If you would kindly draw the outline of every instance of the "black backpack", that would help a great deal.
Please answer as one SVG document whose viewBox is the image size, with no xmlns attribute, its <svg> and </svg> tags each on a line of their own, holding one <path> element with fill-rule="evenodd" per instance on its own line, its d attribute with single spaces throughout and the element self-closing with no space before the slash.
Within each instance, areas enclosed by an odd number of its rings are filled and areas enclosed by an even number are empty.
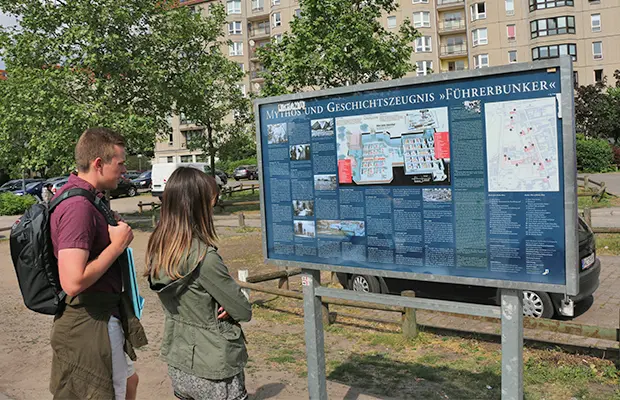
<svg viewBox="0 0 620 400">
<path fill-rule="evenodd" d="M 86 197 L 106 218 L 109 224 L 116 226 L 116 222 L 110 210 L 103 200 L 90 191 L 79 188 L 73 188 L 65 191 L 49 204 L 35 204 L 12 226 L 10 234 L 10 246 L 11 256 L 24 302 L 27 308 L 36 312 L 49 315 L 55 315 L 61 313 L 64 307 L 64 299 L 66 295 L 60 285 L 57 260 L 54 256 L 50 230 L 50 216 L 54 209 L 63 201 L 71 197 L 78 196 Z"/>
</svg>

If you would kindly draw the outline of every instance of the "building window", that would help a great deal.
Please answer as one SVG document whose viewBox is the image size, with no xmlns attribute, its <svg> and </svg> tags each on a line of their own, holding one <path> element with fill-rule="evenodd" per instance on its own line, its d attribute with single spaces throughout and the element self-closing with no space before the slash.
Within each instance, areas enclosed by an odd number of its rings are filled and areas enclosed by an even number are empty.
<svg viewBox="0 0 620 400">
<path fill-rule="evenodd" d="M 479 2 L 481 3 L 477 3 L 473 4 L 470 8 L 471 12 L 471 20 L 474 21 L 481 19 L 486 19 L 486 7 L 484 2 Z"/>
<path fill-rule="evenodd" d="M 515 14 L 514 4 L 514 0 L 505 0 L 505 5 L 506 15 L 511 16 Z"/>
<path fill-rule="evenodd" d="M 448 63 L 448 71 L 461 71 L 465 70 L 465 62 L 463 61 L 451 61 L 449 62 Z"/>
<path fill-rule="evenodd" d="M 413 15 L 414 27 L 418 28 L 423 27 L 430 27 L 430 12 L 424 11 L 422 12 L 417 12 L 413 13 Z"/>
<path fill-rule="evenodd" d="M 169 146 L 173 146 L 174 144 L 174 136 L 172 132 L 170 133 L 169 134 L 169 140 L 168 142 Z"/>
<path fill-rule="evenodd" d="M 599 60 L 603 58 L 603 55 L 602 42 L 593 42 L 592 47 L 593 54 L 593 58 L 596 60 Z"/>
<path fill-rule="evenodd" d="M 532 49 L 532 60 L 534 61 L 542 59 L 558 58 L 562 55 L 571 55 L 573 62 L 577 60 L 576 48 L 576 44 L 563 44 L 559 45 L 543 46 L 537 47 Z"/>
<path fill-rule="evenodd" d="M 412 4 L 427 4 L 430 2 L 427 0 L 412 0 Z"/>
<path fill-rule="evenodd" d="M 246 86 L 243 84 L 238 84 L 236 85 L 237 87 L 241 92 L 244 98 L 245 96 L 246 98 Z"/>
<path fill-rule="evenodd" d="M 480 28 L 482 29 L 477 29 L 472 31 L 472 36 L 473 46 L 484 45 L 488 44 L 487 28 Z"/>
<path fill-rule="evenodd" d="M 191 155 L 181 155 L 180 157 L 180 161 L 183 163 L 189 163 L 193 161 L 193 156 Z"/>
<path fill-rule="evenodd" d="M 541 9 L 560 7 L 567 6 L 574 6 L 574 0 L 529 0 L 529 5 L 530 11 L 533 11 Z"/>
<path fill-rule="evenodd" d="M 507 37 L 509 41 L 513 41 L 516 40 L 516 25 L 507 25 Z"/>
<path fill-rule="evenodd" d="M 482 54 L 474 56 L 474 65 L 475 69 L 477 69 L 490 66 L 489 65 L 489 59 L 488 54 Z"/>
<path fill-rule="evenodd" d="M 417 62 L 416 63 L 416 75 L 419 76 L 426 76 L 427 74 L 431 74 L 433 71 L 432 61 L 419 61 Z"/>
<path fill-rule="evenodd" d="M 294 17 L 297 18 L 301 17 L 301 9 L 295 9 L 294 13 Z"/>
<path fill-rule="evenodd" d="M 260 11 L 264 9 L 264 0 L 252 0 L 252 10 L 255 11 Z"/>
<path fill-rule="evenodd" d="M 600 14 L 592 14 L 591 17 L 591 28 L 592 32 L 600 32 L 601 30 L 601 18 Z"/>
<path fill-rule="evenodd" d="M 280 43 L 282 40 L 282 34 L 277 34 L 273 36 L 275 37 L 274 38 L 276 43 Z"/>
<path fill-rule="evenodd" d="M 174 156 L 168 156 L 167 159 L 167 163 L 173 163 L 174 161 Z"/>
<path fill-rule="evenodd" d="M 274 6 L 276 5 L 280 5 L 280 0 L 272 0 L 271 4 Z"/>
<path fill-rule="evenodd" d="M 563 34 L 575 34 L 575 21 L 574 16 L 563 16 L 561 17 L 550 18 L 533 21 L 531 23 L 531 37 L 535 38 L 543 36 L 547 36 Z"/>
<path fill-rule="evenodd" d="M 397 23 L 396 22 L 396 16 L 388 16 L 387 19 L 387 27 L 390 28 L 396 28 Z"/>
<path fill-rule="evenodd" d="M 242 34 L 242 30 L 241 21 L 233 21 L 228 23 L 228 30 L 230 35 L 238 35 Z"/>
<path fill-rule="evenodd" d="M 227 13 L 230 14 L 241 14 L 241 0 L 228 0 L 227 3 Z"/>
<path fill-rule="evenodd" d="M 597 82 L 598 83 L 603 81 L 603 69 L 596 69 L 598 70 L 594 70 L 594 76 L 595 82 Z"/>
<path fill-rule="evenodd" d="M 229 46 L 229 56 L 239 56 L 243 55 L 243 42 L 232 42 Z"/>
<path fill-rule="evenodd" d="M 274 28 L 282 25 L 281 16 L 280 12 L 279 12 L 272 14 L 272 24 Z"/>
<path fill-rule="evenodd" d="M 416 39 L 415 45 L 415 52 L 431 52 L 432 50 L 431 41 L 431 37 L 429 36 L 424 36 Z"/>
<path fill-rule="evenodd" d="M 509 58 L 509 63 L 516 63 L 517 61 L 517 51 L 515 50 L 508 52 Z"/>
<path fill-rule="evenodd" d="M 573 85 L 575 89 L 579 87 L 578 74 L 578 72 L 577 71 L 573 71 Z"/>
<path fill-rule="evenodd" d="M 238 66 L 242 72 L 245 72 L 244 65 L 244 63 L 237 63 Z"/>
</svg>

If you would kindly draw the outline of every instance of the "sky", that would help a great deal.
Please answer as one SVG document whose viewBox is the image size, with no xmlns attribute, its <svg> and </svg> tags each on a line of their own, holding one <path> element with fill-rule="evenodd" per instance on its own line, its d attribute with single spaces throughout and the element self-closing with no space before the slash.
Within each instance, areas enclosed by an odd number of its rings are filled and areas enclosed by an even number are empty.
<svg viewBox="0 0 620 400">
<path fill-rule="evenodd" d="M 14 18 L 2 13 L 0 13 L 0 26 L 9 26 L 14 25 L 16 21 L 15 20 Z M 4 69 L 4 63 L 0 57 L 0 69 Z"/>
</svg>

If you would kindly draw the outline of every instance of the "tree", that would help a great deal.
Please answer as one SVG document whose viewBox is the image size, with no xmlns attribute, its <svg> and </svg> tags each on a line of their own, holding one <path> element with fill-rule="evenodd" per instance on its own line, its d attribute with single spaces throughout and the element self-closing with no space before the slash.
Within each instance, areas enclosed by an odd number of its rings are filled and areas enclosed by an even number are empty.
<svg viewBox="0 0 620 400">
<path fill-rule="evenodd" d="M 620 71 L 617 70 L 614 74 L 616 80 L 615 87 L 607 87 L 606 82 L 606 78 L 596 84 L 581 86 L 576 89 L 575 108 L 575 118 L 578 131 L 582 132 L 589 137 L 612 139 L 616 144 L 620 138 Z"/>
<path fill-rule="evenodd" d="M 225 134 L 224 116 L 226 108 L 238 97 L 235 91 L 225 92 L 231 80 L 239 79 L 241 72 L 232 68 L 234 64 L 221 55 L 221 48 L 226 44 L 222 37 L 225 15 L 222 5 L 213 5 L 207 18 L 193 13 L 186 7 L 179 7 L 175 0 L 134 0 L 125 3 L 109 0 L 58 0 L 41 2 L 37 0 L 0 0 L 0 11 L 19 16 L 20 27 L 0 30 L 0 53 L 7 65 L 8 79 L 0 82 L 0 155 L 10 157 L 13 170 L 23 168 L 38 170 L 45 168 L 65 172 L 72 164 L 74 143 L 86 127 L 105 125 L 119 131 L 126 137 L 129 154 L 143 154 L 152 151 L 157 135 L 166 135 L 170 127 L 168 122 L 171 114 L 183 111 L 199 122 L 206 121 L 210 136 Z M 196 101 L 201 94 L 207 94 L 208 101 Z"/>
<path fill-rule="evenodd" d="M 274 41 L 258 50 L 259 58 L 265 69 L 262 95 L 276 95 L 310 89 L 335 87 L 398 78 L 415 69 L 411 63 L 412 45 L 415 38 L 419 35 L 406 18 L 402 24 L 399 33 L 388 32 L 382 25 L 380 19 L 396 10 L 398 6 L 397 0 L 300 0 L 301 14 L 291 22 L 291 32 L 283 34 L 280 43 Z"/>
</svg>

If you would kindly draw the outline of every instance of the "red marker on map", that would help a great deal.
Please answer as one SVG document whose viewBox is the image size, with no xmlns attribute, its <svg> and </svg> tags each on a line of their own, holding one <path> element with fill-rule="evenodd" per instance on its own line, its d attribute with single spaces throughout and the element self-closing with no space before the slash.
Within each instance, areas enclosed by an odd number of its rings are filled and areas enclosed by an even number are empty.
<svg viewBox="0 0 620 400">
<path fill-rule="evenodd" d="M 352 183 L 352 172 L 351 161 L 350 159 L 347 159 L 343 160 L 338 160 L 338 167 L 339 183 Z"/>
</svg>

